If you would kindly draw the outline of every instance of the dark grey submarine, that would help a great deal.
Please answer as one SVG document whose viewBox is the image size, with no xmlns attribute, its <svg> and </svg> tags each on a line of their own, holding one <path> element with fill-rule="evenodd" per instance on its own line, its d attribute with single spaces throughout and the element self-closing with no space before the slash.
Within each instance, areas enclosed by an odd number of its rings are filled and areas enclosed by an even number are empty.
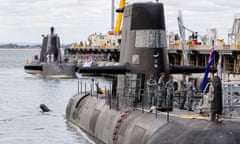
<svg viewBox="0 0 240 144">
<path fill-rule="evenodd" d="M 25 72 L 33 75 L 45 77 L 43 78 L 75 78 L 76 76 L 75 71 L 76 67 L 74 63 L 67 63 L 63 60 L 60 48 L 60 39 L 58 35 L 54 33 L 54 27 L 51 27 L 50 32 L 50 34 L 46 36 L 43 36 L 42 45 L 40 53 L 40 59 L 38 55 L 35 55 L 33 60 L 32 61 L 27 63 L 24 67 Z"/>
<path fill-rule="evenodd" d="M 240 141 L 240 120 L 235 120 L 221 119 L 220 123 L 216 111 L 222 111 L 220 99 L 222 98 L 221 88 L 221 82 L 219 78 L 215 77 L 213 83 L 215 91 L 210 114 L 214 115 L 212 120 L 204 119 L 189 119 L 180 116 L 190 113 L 185 110 L 173 109 L 173 112 L 160 112 L 152 113 L 144 111 L 144 101 L 149 97 L 141 90 L 146 88 L 146 78 L 152 74 L 156 77 L 159 77 L 160 72 L 164 72 L 168 74 L 173 73 L 185 72 L 194 73 L 204 72 L 206 68 L 182 67 L 170 66 L 168 63 L 168 56 L 167 52 L 164 10 L 162 3 L 136 3 L 128 5 L 124 8 L 124 18 L 122 32 L 122 38 L 120 52 L 120 66 L 90 67 L 77 69 L 79 73 L 102 73 L 115 74 L 116 78 L 113 82 L 111 91 L 106 93 L 102 99 L 100 95 L 91 93 L 78 93 L 71 98 L 66 109 L 66 119 L 80 128 L 95 139 L 100 143 L 113 144 L 192 144 L 196 143 L 201 144 L 238 144 Z M 137 97 L 140 101 L 135 101 Z"/>
</svg>

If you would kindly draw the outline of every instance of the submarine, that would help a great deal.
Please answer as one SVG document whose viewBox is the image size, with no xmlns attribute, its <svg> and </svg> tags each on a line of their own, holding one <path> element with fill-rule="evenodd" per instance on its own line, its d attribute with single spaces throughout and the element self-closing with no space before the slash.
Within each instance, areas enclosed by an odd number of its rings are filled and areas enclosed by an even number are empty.
<svg viewBox="0 0 240 144">
<path fill-rule="evenodd" d="M 40 56 L 36 55 L 35 55 L 33 60 L 31 62 L 27 62 L 24 66 L 24 69 L 26 73 L 46 78 L 61 78 L 65 79 L 72 78 L 76 78 L 76 76 L 75 71 L 76 67 L 74 63 L 66 62 L 65 61 L 62 57 L 61 51 L 60 48 L 60 39 L 58 35 L 54 33 L 54 27 L 50 27 L 50 34 L 46 36 L 42 35 L 43 38 L 42 43 L 40 54 Z"/>
<path fill-rule="evenodd" d="M 192 73 L 201 73 L 205 72 L 205 68 L 184 66 L 181 67 L 169 65 L 167 51 L 164 6 L 162 3 L 136 3 L 130 4 L 125 7 L 123 12 L 124 16 L 122 30 L 122 37 L 120 51 L 120 65 L 116 66 L 88 67 L 79 67 L 77 73 L 102 73 L 116 75 L 112 83 L 111 89 L 102 95 L 96 94 L 92 92 L 80 92 L 71 97 L 66 108 L 66 120 L 79 127 L 99 143 L 112 144 L 191 144 L 195 143 L 202 144 L 238 144 L 240 140 L 240 121 L 232 119 L 222 118 L 218 117 L 223 113 L 222 100 L 223 95 L 220 77 L 215 76 L 212 82 L 214 91 L 214 97 L 211 103 L 210 111 L 207 117 L 200 115 L 194 119 L 189 118 L 193 113 L 185 110 L 181 110 L 177 108 L 169 109 L 166 112 L 156 111 L 152 113 L 146 110 L 148 106 L 146 101 L 151 98 L 144 92 L 147 88 L 146 83 L 147 79 L 151 74 L 158 79 L 161 72 L 165 72 L 167 74 L 171 74 L 187 72 Z M 211 72 L 217 72 L 213 68 Z"/>
</svg>

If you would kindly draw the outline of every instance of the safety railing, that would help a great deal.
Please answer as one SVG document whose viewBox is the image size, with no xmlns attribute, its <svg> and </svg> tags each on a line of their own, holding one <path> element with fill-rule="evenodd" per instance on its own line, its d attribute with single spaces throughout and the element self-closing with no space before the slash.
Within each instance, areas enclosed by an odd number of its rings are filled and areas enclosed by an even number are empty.
<svg viewBox="0 0 240 144">
<path fill-rule="evenodd" d="M 223 90 L 223 105 L 225 113 L 227 111 L 237 110 L 240 110 L 240 82 L 223 82 L 222 86 Z"/>
<path fill-rule="evenodd" d="M 133 89 L 129 88 L 124 88 L 122 89 L 113 87 L 113 81 L 111 80 L 106 80 L 102 81 L 98 79 L 88 78 L 79 78 L 78 81 L 78 94 L 85 94 L 89 93 L 91 97 L 95 97 L 98 99 L 104 99 L 106 104 L 109 105 L 110 110 L 111 109 L 115 109 L 132 108 L 140 108 L 149 109 L 151 106 L 156 105 L 157 101 L 159 101 L 158 90 L 154 91 L 154 95 L 151 100 L 150 92 L 149 94 L 146 89 L 136 88 Z M 140 91 L 141 92 L 137 92 L 136 90 Z M 98 83 L 98 88 L 97 86 Z"/>
<path fill-rule="evenodd" d="M 129 108 L 135 109 L 136 108 L 144 110 L 150 110 L 153 105 L 157 108 L 161 108 L 162 107 L 166 109 L 167 107 L 171 108 L 175 107 L 179 107 L 182 100 L 181 91 L 177 90 L 174 94 L 172 98 L 167 97 L 167 93 L 161 93 L 161 91 L 156 87 L 155 89 L 151 90 L 147 88 L 143 89 L 139 87 L 135 87 L 134 89 L 127 87 L 120 89 L 121 88 L 116 88 L 116 83 L 115 81 L 115 85 L 112 79 L 107 79 L 101 80 L 103 79 L 84 78 L 80 78 L 78 81 L 78 93 L 81 94 L 85 94 L 89 93 L 91 97 L 95 97 L 100 100 L 105 100 L 105 104 L 107 104 L 108 105 L 110 109 L 114 109 L 118 110 L 122 109 Z M 193 107 L 195 107 L 196 103 L 192 103 Z M 200 98 L 195 96 L 197 95 L 193 95 L 198 99 Z M 97 86 L 98 83 L 98 88 Z"/>
</svg>

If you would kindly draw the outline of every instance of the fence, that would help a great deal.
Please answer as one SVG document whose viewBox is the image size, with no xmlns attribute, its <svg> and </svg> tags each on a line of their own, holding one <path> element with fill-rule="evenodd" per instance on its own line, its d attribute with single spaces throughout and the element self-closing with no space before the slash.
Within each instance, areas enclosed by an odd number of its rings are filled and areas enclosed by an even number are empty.
<svg viewBox="0 0 240 144">
<path fill-rule="evenodd" d="M 223 103 L 224 111 L 226 112 L 234 110 L 240 110 L 240 82 L 223 82 L 222 86 L 223 90 Z"/>
</svg>

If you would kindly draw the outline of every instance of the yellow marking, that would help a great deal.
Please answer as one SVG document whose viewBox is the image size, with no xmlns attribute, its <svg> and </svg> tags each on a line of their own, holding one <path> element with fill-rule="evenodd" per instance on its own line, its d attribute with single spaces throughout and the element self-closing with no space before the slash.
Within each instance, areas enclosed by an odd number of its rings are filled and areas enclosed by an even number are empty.
<svg viewBox="0 0 240 144">
<path fill-rule="evenodd" d="M 179 117 L 186 119 L 198 119 L 209 120 L 209 117 L 207 115 L 195 114 L 193 115 L 182 115 Z"/>
<path fill-rule="evenodd" d="M 26 63 L 27 64 L 29 64 L 29 60 L 27 58 Z"/>
<path fill-rule="evenodd" d="M 55 78 L 66 79 L 70 79 L 75 78 L 73 76 L 63 75 L 48 75 L 44 77 L 47 78 L 51 78 L 49 79 Z"/>
</svg>

